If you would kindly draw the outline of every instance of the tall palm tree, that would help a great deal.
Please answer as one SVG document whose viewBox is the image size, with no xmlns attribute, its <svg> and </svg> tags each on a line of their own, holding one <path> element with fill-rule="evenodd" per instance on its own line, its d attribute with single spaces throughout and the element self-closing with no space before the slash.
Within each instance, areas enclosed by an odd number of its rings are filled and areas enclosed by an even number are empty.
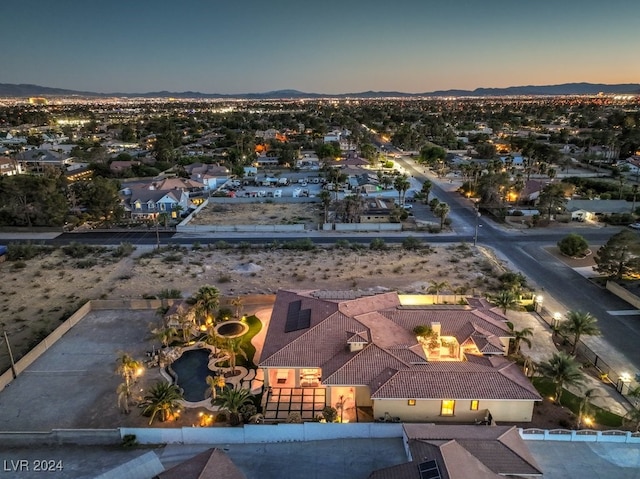
<svg viewBox="0 0 640 479">
<path fill-rule="evenodd" d="M 506 316 L 508 310 L 516 310 L 518 302 L 516 296 L 514 292 L 510 290 L 501 290 L 499 293 L 492 297 L 490 299 L 493 304 L 501 308 L 502 312 Z"/>
<path fill-rule="evenodd" d="M 514 324 L 510 322 L 506 322 L 507 325 L 513 336 L 511 347 L 512 354 L 517 355 L 519 354 L 521 345 L 523 342 L 530 348 L 532 347 L 532 343 L 529 337 L 533 336 L 533 328 L 524 328 L 521 330 L 516 330 Z"/>
<path fill-rule="evenodd" d="M 226 384 L 224 376 L 222 375 L 210 376 L 210 375 L 206 377 L 206 382 L 209 387 L 209 392 L 213 400 L 215 400 L 217 396 L 217 390 L 224 388 Z"/>
<path fill-rule="evenodd" d="M 591 409 L 591 401 L 601 396 L 597 395 L 598 389 L 594 388 L 590 388 L 583 393 L 584 394 L 580 402 L 579 407 L 577 422 L 577 429 L 581 429 L 580 428 L 584 419 L 589 413 Z"/>
<path fill-rule="evenodd" d="M 116 373 L 122 376 L 125 384 L 128 388 L 132 385 L 137 374 L 141 373 L 142 363 L 135 359 L 128 353 L 121 353 L 117 360 L 117 364 Z"/>
<path fill-rule="evenodd" d="M 434 209 L 434 214 L 440 218 L 440 229 L 442 229 L 444 225 L 445 220 L 450 211 L 450 207 L 447 203 L 441 202 L 436 205 Z"/>
<path fill-rule="evenodd" d="M 212 399 L 212 405 L 215 405 L 228 412 L 229 416 L 229 421 L 232 426 L 238 425 L 240 422 L 240 410 L 243 406 L 251 403 L 254 397 L 248 389 L 234 389 L 224 388 L 217 397 Z"/>
<path fill-rule="evenodd" d="M 119 385 L 116 390 L 118 397 L 118 406 L 124 414 L 129 414 L 130 410 L 130 400 L 132 395 L 132 391 L 130 386 L 125 382 Z"/>
<path fill-rule="evenodd" d="M 424 197 L 423 201 L 426 205 L 429 201 L 429 195 L 432 187 L 432 183 L 429 179 L 425 179 L 422 185 L 420 194 L 421 193 Z"/>
<path fill-rule="evenodd" d="M 195 307 L 198 317 L 203 319 L 202 323 L 206 324 L 209 320 L 213 321 L 213 316 L 219 306 L 219 290 L 213 286 L 207 285 L 201 287 L 193 298 L 195 301 Z"/>
<path fill-rule="evenodd" d="M 427 291 L 431 294 L 435 294 L 436 296 L 436 304 L 440 303 L 439 302 L 439 293 L 446 288 L 449 287 L 449 283 L 446 281 L 439 282 L 435 281 L 433 281 Z"/>
<path fill-rule="evenodd" d="M 152 424 L 157 414 L 160 413 L 160 418 L 161 422 L 165 422 L 170 417 L 175 414 L 179 406 L 179 401 L 184 400 L 183 395 L 177 385 L 164 382 L 158 382 L 150 389 L 148 394 L 144 398 L 140 406 L 143 408 L 142 415 L 150 415 L 149 425 Z"/>
<path fill-rule="evenodd" d="M 227 339 L 227 341 L 223 348 L 224 352 L 229 355 L 229 365 L 234 376 L 236 373 L 236 365 L 237 355 L 240 354 L 246 360 L 248 359 L 246 352 L 242 349 L 242 344 L 239 338 Z"/>
<path fill-rule="evenodd" d="M 327 190 L 323 190 L 319 193 L 318 197 L 320 198 L 324 213 L 324 223 L 328 223 L 328 215 L 329 207 L 331 204 L 332 199 L 331 198 L 331 193 Z"/>
<path fill-rule="evenodd" d="M 394 188 L 398 191 L 399 199 L 399 205 L 404 205 L 404 196 L 406 192 L 410 187 L 410 183 L 408 179 L 407 175 L 403 174 L 396 177 L 394 181 Z"/>
<path fill-rule="evenodd" d="M 554 401 L 561 405 L 561 398 L 564 386 L 581 386 L 584 382 L 584 375 L 580 368 L 580 364 L 571 356 L 563 352 L 557 352 L 549 360 L 539 364 L 538 371 L 553 382 L 555 386 L 555 390 Z"/>
<path fill-rule="evenodd" d="M 595 336 L 600 335 L 600 330 L 597 325 L 597 319 L 588 312 L 574 311 L 569 311 L 566 315 L 566 320 L 559 327 L 560 331 L 572 335 L 574 338 L 574 343 L 572 348 L 571 355 L 575 356 L 578 344 L 582 335 Z"/>
<path fill-rule="evenodd" d="M 243 304 L 243 299 L 239 296 L 237 296 L 237 297 L 231 300 L 230 303 L 234 308 L 235 318 L 240 318 L 241 316 Z"/>
</svg>

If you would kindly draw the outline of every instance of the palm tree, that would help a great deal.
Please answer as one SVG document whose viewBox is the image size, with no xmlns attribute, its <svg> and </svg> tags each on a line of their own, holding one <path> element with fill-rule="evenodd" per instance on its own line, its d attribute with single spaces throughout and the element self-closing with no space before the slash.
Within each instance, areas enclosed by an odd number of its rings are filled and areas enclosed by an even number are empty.
<svg viewBox="0 0 640 479">
<path fill-rule="evenodd" d="M 163 347 L 168 347 L 168 346 L 178 334 L 178 331 L 173 327 L 167 327 L 169 328 L 154 329 L 152 332 L 155 338 L 160 341 Z"/>
<path fill-rule="evenodd" d="M 429 195 L 432 187 L 432 183 L 429 179 L 425 179 L 422 185 L 421 189 L 421 193 L 424 197 L 423 201 L 426 205 L 429 201 Z"/>
<path fill-rule="evenodd" d="M 406 192 L 410 187 L 410 183 L 407 176 L 403 174 L 404 175 L 397 176 L 394 181 L 394 188 L 398 191 L 399 199 L 399 205 L 404 205 L 404 196 Z"/>
<path fill-rule="evenodd" d="M 580 368 L 580 364 L 571 356 L 563 352 L 557 352 L 547 361 L 539 364 L 538 369 L 541 374 L 551 380 L 555 385 L 555 390 L 554 401 L 561 405 L 561 397 L 564 385 L 573 386 L 581 386 L 584 381 L 584 376 Z"/>
<path fill-rule="evenodd" d="M 511 348 L 514 355 L 518 355 L 520 351 L 521 343 L 523 342 L 530 348 L 532 347 L 532 343 L 529 337 L 533 336 L 533 328 L 525 328 L 521 330 L 516 330 L 514 325 L 510 322 L 506 322 L 513 337 Z"/>
<path fill-rule="evenodd" d="M 236 318 L 240 318 L 242 310 L 243 304 L 243 299 L 239 296 L 237 296 L 237 297 L 231 300 L 230 303 L 234 308 L 235 316 Z"/>
<path fill-rule="evenodd" d="M 582 335 L 592 336 L 596 336 L 600 334 L 600 330 L 597 325 L 597 319 L 587 312 L 575 311 L 569 311 L 566 315 L 567 320 L 560 325 L 560 331 L 571 335 L 574 337 L 574 343 L 572 348 L 571 355 L 575 356 L 578 344 Z"/>
<path fill-rule="evenodd" d="M 441 202 L 436 205 L 434 209 L 434 214 L 440 218 L 440 229 L 442 229 L 444 225 L 445 220 L 450 211 L 450 207 L 447 203 Z"/>
<path fill-rule="evenodd" d="M 219 290 L 213 286 L 207 285 L 200 288 L 194 297 L 197 314 L 204 319 L 203 323 L 206 324 L 209 320 L 213 321 L 213 316 L 219 306 Z"/>
<path fill-rule="evenodd" d="M 232 426 L 238 425 L 240 422 L 240 410 L 243 406 L 252 402 L 254 396 L 250 392 L 248 389 L 236 389 L 224 388 L 217 397 L 212 399 L 212 405 L 218 406 L 229 413 L 229 421 Z"/>
<path fill-rule="evenodd" d="M 591 405 L 590 401 L 600 397 L 599 395 L 595 394 L 598 390 L 596 388 L 592 388 L 585 391 L 583 396 L 580 402 L 579 407 L 577 423 L 577 429 L 580 429 L 584 418 L 588 415 L 591 409 Z"/>
<path fill-rule="evenodd" d="M 217 396 L 217 389 L 221 389 L 225 387 L 226 383 L 223 375 L 210 376 L 210 375 L 206 377 L 206 382 L 209 387 L 209 392 L 213 400 L 215 400 Z"/>
<path fill-rule="evenodd" d="M 127 387 L 130 387 L 134 381 L 136 375 L 140 374 L 142 369 L 142 363 L 139 361 L 134 359 L 130 354 L 126 353 L 121 353 L 117 360 L 117 364 L 116 373 L 122 376 Z"/>
<path fill-rule="evenodd" d="M 236 375 L 236 363 L 237 355 L 239 354 L 243 356 L 245 360 L 248 360 L 246 353 L 242 348 L 242 342 L 237 338 L 227 340 L 225 345 L 222 350 L 229 355 L 229 365 L 232 371 L 232 375 Z"/>
<path fill-rule="evenodd" d="M 433 281 L 431 285 L 428 289 L 429 294 L 435 294 L 436 296 L 436 302 L 434 303 L 438 304 L 439 302 L 439 293 L 446 288 L 449 287 L 449 283 L 446 281 L 439 282 L 435 281 Z"/>
<path fill-rule="evenodd" d="M 331 198 L 331 193 L 327 190 L 323 189 L 318 195 L 321 201 L 324 213 L 324 223 L 328 223 L 328 213 L 329 207 L 331 204 L 332 199 Z"/>
<path fill-rule="evenodd" d="M 506 316 L 508 310 L 513 310 L 517 309 L 518 302 L 516 296 L 513 291 L 509 290 L 502 290 L 496 295 L 491 298 L 491 302 L 495 305 L 501 308 L 504 315 Z"/>
<path fill-rule="evenodd" d="M 130 412 L 129 402 L 132 395 L 132 391 L 130 385 L 125 382 L 117 386 L 116 392 L 118 395 L 118 406 L 124 414 L 129 414 Z"/>
<path fill-rule="evenodd" d="M 157 414 L 160 413 L 160 421 L 164 422 L 174 415 L 179 406 L 179 401 L 184 400 L 183 395 L 177 385 L 164 382 L 158 382 L 150 389 L 140 406 L 143 408 L 142 415 L 150 415 L 149 425 L 152 424 Z"/>
</svg>

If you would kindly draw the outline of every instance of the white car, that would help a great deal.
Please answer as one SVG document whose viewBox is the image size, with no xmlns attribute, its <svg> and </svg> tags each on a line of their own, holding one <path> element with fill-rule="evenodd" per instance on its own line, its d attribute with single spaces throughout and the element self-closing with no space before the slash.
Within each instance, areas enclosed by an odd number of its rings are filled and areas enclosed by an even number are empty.
<svg viewBox="0 0 640 479">
<path fill-rule="evenodd" d="M 634 223 L 627 226 L 631 227 L 629 228 L 640 230 L 640 223 Z"/>
</svg>

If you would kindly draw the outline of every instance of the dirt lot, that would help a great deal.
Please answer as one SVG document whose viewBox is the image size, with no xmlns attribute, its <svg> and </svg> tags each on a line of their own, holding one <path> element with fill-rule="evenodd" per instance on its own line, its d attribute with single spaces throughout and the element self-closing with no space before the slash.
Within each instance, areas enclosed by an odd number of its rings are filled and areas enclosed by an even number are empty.
<svg viewBox="0 0 640 479">
<path fill-rule="evenodd" d="M 315 227 L 322 222 L 322 212 L 319 203 L 264 203 L 236 203 L 232 204 L 220 203 L 211 203 L 198 213 L 189 224 L 194 225 L 248 225 L 253 224 L 262 225 L 309 224 Z"/>
<path fill-rule="evenodd" d="M 157 295 L 166 290 L 176 289 L 186 298 L 206 284 L 215 285 L 224 296 L 272 293 L 282 288 L 299 289 L 345 289 L 396 290 L 400 292 L 423 292 L 435 281 L 450 284 L 441 292 L 480 293 L 491 287 L 493 272 L 499 265 L 482 252 L 465 244 L 424 248 L 418 251 L 408 251 L 398 247 L 383 251 L 371 251 L 367 246 L 360 250 L 346 248 L 318 249 L 314 251 L 219 249 L 212 243 L 196 250 L 176 247 L 156 251 L 151 249 L 137 250 L 130 256 L 115 258 L 112 250 L 98 249 L 76 259 L 60 249 L 40 254 L 31 260 L 0 262 L 0 300 L 2 308 L 0 327 L 7 331 L 15 358 L 19 358 L 88 299 L 135 298 Z M 0 345 L 0 370 L 5 371 L 9 365 L 7 349 L 2 341 Z"/>
</svg>

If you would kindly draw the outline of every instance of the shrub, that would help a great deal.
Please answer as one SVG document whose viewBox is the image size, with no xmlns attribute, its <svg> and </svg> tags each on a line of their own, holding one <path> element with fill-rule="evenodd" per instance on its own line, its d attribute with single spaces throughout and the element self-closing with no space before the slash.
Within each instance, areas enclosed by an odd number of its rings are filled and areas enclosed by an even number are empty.
<svg viewBox="0 0 640 479">
<path fill-rule="evenodd" d="M 12 270 L 16 270 L 25 268 L 28 265 L 23 261 L 17 261 L 13 263 L 11 267 Z"/>
<path fill-rule="evenodd" d="M 310 238 L 306 238 L 297 240 L 294 241 L 284 242 L 282 246 L 283 249 L 291 250 L 304 251 L 312 251 L 316 249 L 316 246 Z"/>
<path fill-rule="evenodd" d="M 33 258 L 42 252 L 52 249 L 44 246 L 38 246 L 31 243 L 17 244 L 19 243 L 9 243 L 7 250 L 7 258 L 9 261 L 22 260 L 28 260 Z"/>
<path fill-rule="evenodd" d="M 83 269 L 87 269 L 97 265 L 97 261 L 93 258 L 89 258 L 87 259 L 83 259 L 78 261 L 75 266 L 78 268 Z"/>
<path fill-rule="evenodd" d="M 85 244 L 73 242 L 68 245 L 62 246 L 62 251 L 67 255 L 73 258 L 77 259 L 84 258 L 88 255 L 102 252 L 106 248 L 100 247 L 92 246 Z"/>
<path fill-rule="evenodd" d="M 338 415 L 337 411 L 334 407 L 330 406 L 325 406 L 322 411 L 322 415 L 326 422 L 331 423 L 335 422 L 337 419 Z"/>
<path fill-rule="evenodd" d="M 402 242 L 402 247 L 407 250 L 416 250 L 421 248 L 422 246 L 422 242 L 423 241 L 418 238 L 410 236 L 407 236 Z"/>
<path fill-rule="evenodd" d="M 180 290 L 174 289 L 164 289 L 158 294 L 158 298 L 163 299 L 178 299 L 182 298 L 182 294 Z"/>
<path fill-rule="evenodd" d="M 300 413 L 298 412 L 290 412 L 286 420 L 286 423 L 294 424 L 298 424 L 302 423 L 302 418 Z"/>
<path fill-rule="evenodd" d="M 385 242 L 384 239 L 380 238 L 374 238 L 370 243 L 370 249 L 372 250 L 379 251 L 383 251 L 387 249 L 388 249 L 388 247 Z"/>
<path fill-rule="evenodd" d="M 139 442 L 138 444 L 137 438 L 135 434 L 125 434 L 122 439 L 121 446 L 124 448 L 132 448 L 138 446 Z"/>
<path fill-rule="evenodd" d="M 573 257 L 578 256 L 583 256 L 588 250 L 589 246 L 585 238 L 575 233 L 571 233 L 565 237 L 560 240 L 557 245 L 562 254 Z"/>
<path fill-rule="evenodd" d="M 130 243 L 121 243 L 112 253 L 113 257 L 118 258 L 125 257 L 130 255 L 135 251 L 136 247 Z"/>
</svg>

